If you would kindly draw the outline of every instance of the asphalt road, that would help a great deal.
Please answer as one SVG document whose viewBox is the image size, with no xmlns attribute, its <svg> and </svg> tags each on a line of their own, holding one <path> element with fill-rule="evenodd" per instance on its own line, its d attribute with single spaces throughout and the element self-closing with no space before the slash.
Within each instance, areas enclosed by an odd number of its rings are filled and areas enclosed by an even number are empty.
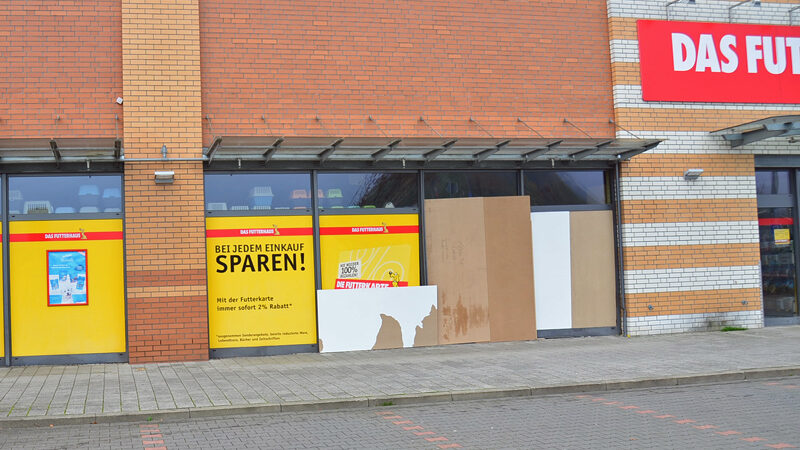
<svg viewBox="0 0 800 450">
<path fill-rule="evenodd" d="M 757 449 L 800 447 L 800 379 L 787 378 L 733 383 L 526 398 L 444 403 L 413 406 L 387 406 L 378 408 L 315 412 L 228 416 L 177 421 L 37 427 L 0 427 L 0 448 L 130 448 L 207 449 L 274 448 L 477 448 L 486 449 L 509 448 L 592 448 Z"/>
</svg>

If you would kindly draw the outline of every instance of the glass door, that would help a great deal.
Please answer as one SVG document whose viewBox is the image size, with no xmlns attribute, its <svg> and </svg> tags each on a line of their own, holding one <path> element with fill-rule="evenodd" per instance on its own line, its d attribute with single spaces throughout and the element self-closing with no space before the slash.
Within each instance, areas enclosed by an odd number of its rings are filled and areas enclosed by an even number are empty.
<svg viewBox="0 0 800 450">
<path fill-rule="evenodd" d="M 797 314 L 796 275 L 794 243 L 794 221 L 792 208 L 758 208 L 763 296 L 765 317 L 790 317 Z"/>
</svg>

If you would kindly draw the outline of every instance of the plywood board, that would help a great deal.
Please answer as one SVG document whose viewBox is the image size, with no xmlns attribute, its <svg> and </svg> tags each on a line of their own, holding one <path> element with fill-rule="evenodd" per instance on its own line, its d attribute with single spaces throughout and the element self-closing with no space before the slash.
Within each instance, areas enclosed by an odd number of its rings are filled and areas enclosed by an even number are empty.
<svg viewBox="0 0 800 450">
<path fill-rule="evenodd" d="M 534 269 L 536 330 L 565 329 L 572 328 L 571 258 L 569 212 L 540 212 L 531 214 L 533 251 L 533 263 Z"/>
<path fill-rule="evenodd" d="M 436 323 L 428 317 L 436 314 L 437 286 L 425 286 L 421 287 L 408 287 L 364 289 L 317 290 L 318 326 L 321 352 L 331 352 L 403 347 L 413 347 L 416 341 L 430 342 L 427 337 L 430 333 L 429 327 Z"/>
<path fill-rule="evenodd" d="M 607 327 L 616 326 L 616 290 L 613 227 L 613 216 L 611 211 L 572 211 L 570 215 L 572 314 L 572 328 Z"/>
<path fill-rule="evenodd" d="M 425 230 L 428 283 L 438 286 L 438 304 L 439 340 L 441 344 L 455 343 L 484 342 L 490 340 L 489 311 L 483 198 L 425 200 Z"/>
<path fill-rule="evenodd" d="M 484 198 L 484 211 L 489 307 L 490 334 L 492 342 L 536 339 L 533 271 L 530 208 L 530 202 L 527 196 Z"/>
</svg>

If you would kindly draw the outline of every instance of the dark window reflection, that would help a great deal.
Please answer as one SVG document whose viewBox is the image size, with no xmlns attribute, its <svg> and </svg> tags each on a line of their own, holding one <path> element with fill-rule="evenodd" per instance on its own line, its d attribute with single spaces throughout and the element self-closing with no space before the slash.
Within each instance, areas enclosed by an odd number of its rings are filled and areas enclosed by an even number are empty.
<svg viewBox="0 0 800 450">
<path fill-rule="evenodd" d="M 764 171 L 756 171 L 756 180 L 757 194 L 771 195 L 778 194 L 790 194 L 789 179 L 790 181 L 789 171 L 785 170 L 766 170 Z"/>
<path fill-rule="evenodd" d="M 792 208 L 758 208 L 760 247 L 764 312 L 766 316 L 792 316 L 798 313 L 797 305 L 794 248 L 794 222 Z"/>
<path fill-rule="evenodd" d="M 524 176 L 524 194 L 530 196 L 531 205 L 571 205 L 594 204 L 605 204 L 609 203 L 610 194 L 604 171 L 549 171 L 525 171 Z"/>
<path fill-rule="evenodd" d="M 515 172 L 425 172 L 425 197 L 429 199 L 444 198 L 479 197 L 504 196 L 512 196 L 517 195 L 517 176 Z"/>
<path fill-rule="evenodd" d="M 9 214 L 53 214 L 117 212 L 122 212 L 122 204 L 121 175 L 94 175 L 90 176 L 59 176 L 9 177 Z"/>
<path fill-rule="evenodd" d="M 206 209 L 211 210 L 230 210 L 234 211 L 307 209 L 311 208 L 311 179 L 309 173 L 259 174 L 239 174 L 205 174 L 205 187 Z"/>
<path fill-rule="evenodd" d="M 389 208 L 416 207 L 418 203 L 418 182 L 416 173 L 362 173 L 318 173 L 318 180 L 320 203 L 321 207 L 334 209 L 343 208 Z"/>
</svg>

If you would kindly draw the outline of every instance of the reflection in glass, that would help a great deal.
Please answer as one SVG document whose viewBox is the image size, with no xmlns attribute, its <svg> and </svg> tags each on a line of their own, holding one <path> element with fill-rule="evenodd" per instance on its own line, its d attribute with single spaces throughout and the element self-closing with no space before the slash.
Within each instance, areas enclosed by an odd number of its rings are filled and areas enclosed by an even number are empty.
<svg viewBox="0 0 800 450">
<path fill-rule="evenodd" d="M 425 172 L 425 199 L 448 198 L 476 197 L 511 196 L 517 195 L 517 176 L 515 172 L 463 172 L 457 171 L 443 172 Z"/>
<path fill-rule="evenodd" d="M 205 174 L 205 194 L 207 210 L 231 210 L 235 211 L 266 210 L 311 209 L 311 179 L 309 173 L 286 173 L 278 174 L 239 173 L 235 174 Z"/>
<path fill-rule="evenodd" d="M 756 172 L 756 180 L 757 194 L 763 195 L 786 194 L 790 194 L 790 176 L 788 170 L 760 170 Z"/>
<path fill-rule="evenodd" d="M 318 173 L 318 191 L 320 206 L 331 209 L 348 208 L 394 208 L 417 207 L 418 201 L 418 182 L 416 173 L 392 173 L 359 172 L 355 173 Z"/>
<path fill-rule="evenodd" d="M 764 312 L 766 316 L 792 316 L 798 313 L 797 304 L 795 270 L 795 260 L 793 248 L 793 229 L 794 222 L 792 208 L 758 208 L 762 282 L 764 305 Z"/>
<path fill-rule="evenodd" d="M 530 196 L 531 205 L 581 205 L 585 204 L 600 205 L 609 203 L 610 193 L 604 171 L 558 171 L 549 170 L 545 171 L 524 171 L 524 194 Z"/>
<path fill-rule="evenodd" d="M 112 212 L 117 213 L 122 211 L 121 175 L 92 175 L 90 176 L 38 176 L 34 177 L 16 176 L 9 177 L 9 214 L 48 214 L 89 213 Z"/>
</svg>

